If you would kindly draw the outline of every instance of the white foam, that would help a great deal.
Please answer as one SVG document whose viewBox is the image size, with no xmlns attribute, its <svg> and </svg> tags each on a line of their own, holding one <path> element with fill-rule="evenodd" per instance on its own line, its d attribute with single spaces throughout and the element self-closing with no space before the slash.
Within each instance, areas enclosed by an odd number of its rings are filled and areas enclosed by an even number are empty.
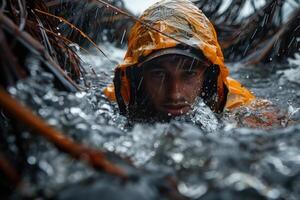
<svg viewBox="0 0 300 200">
<path fill-rule="evenodd" d="M 293 68 L 286 70 L 283 72 L 285 77 L 290 81 L 296 83 L 300 84 L 300 55 L 298 52 L 296 55 L 295 53 L 295 58 L 293 59 L 288 59 L 289 64 L 297 66 L 295 67 L 297 68 Z"/>
</svg>

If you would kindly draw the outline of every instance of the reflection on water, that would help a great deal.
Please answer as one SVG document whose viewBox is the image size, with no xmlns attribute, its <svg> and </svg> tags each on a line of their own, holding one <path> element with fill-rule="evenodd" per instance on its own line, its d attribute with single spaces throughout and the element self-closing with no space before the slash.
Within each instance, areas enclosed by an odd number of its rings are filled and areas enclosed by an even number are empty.
<svg viewBox="0 0 300 200">
<path fill-rule="evenodd" d="M 251 199 L 300 199 L 300 179 L 300 125 L 296 123 L 286 128 L 269 131 L 237 127 L 238 123 L 234 117 L 226 120 L 220 116 L 216 116 L 200 102 L 194 116 L 189 120 L 175 120 L 168 124 L 138 124 L 128 129 L 126 118 L 119 115 L 116 104 L 108 102 L 102 94 L 101 89 L 111 81 L 112 70 L 108 67 L 96 68 L 98 74 L 91 74 L 87 76 L 91 87 L 86 91 L 74 94 L 70 94 L 58 91 L 53 87 L 51 75 L 32 65 L 32 78 L 21 81 L 15 87 L 10 89 L 10 93 L 30 107 L 50 124 L 79 142 L 95 148 L 112 152 L 131 159 L 134 165 L 142 169 L 149 169 L 155 174 L 160 174 L 163 169 L 175 173 L 178 179 L 178 190 L 189 198 L 218 199 L 223 196 L 227 199 L 243 199 L 247 197 Z M 28 142 L 24 175 L 25 184 L 23 194 L 28 196 L 41 195 L 50 197 L 70 184 L 78 183 L 90 177 L 96 177 L 100 174 L 83 163 L 72 160 L 65 154 L 59 152 L 53 145 L 38 137 L 31 136 L 26 131 L 20 136 Z M 295 120 L 299 120 L 299 102 L 295 94 L 299 93 L 299 85 L 288 81 L 282 73 L 276 73 L 275 67 L 262 70 L 255 68 L 233 68 L 233 76 L 238 77 L 259 96 L 268 98 L 280 107 L 284 107 Z M 150 194 L 156 192 L 146 187 L 141 189 L 136 186 L 136 191 L 149 195 L 147 199 L 154 199 L 158 197 Z M 14 145 L 9 145 L 9 151 L 16 154 Z M 285 85 L 278 86 L 277 81 L 281 77 Z M 113 179 L 104 179 L 108 185 Z M 10 141 L 15 141 L 14 136 L 10 135 Z M 249 110 L 244 110 L 245 114 L 251 114 Z"/>
</svg>

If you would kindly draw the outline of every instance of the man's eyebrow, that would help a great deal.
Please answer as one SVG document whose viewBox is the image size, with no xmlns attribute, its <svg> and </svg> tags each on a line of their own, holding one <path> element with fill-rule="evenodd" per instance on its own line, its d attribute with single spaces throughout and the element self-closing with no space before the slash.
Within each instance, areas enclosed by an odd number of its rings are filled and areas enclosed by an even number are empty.
<svg viewBox="0 0 300 200">
<path fill-rule="evenodd" d="M 210 64 L 205 62 L 199 61 L 194 60 L 196 61 L 193 62 L 191 61 L 187 63 L 183 67 L 184 70 L 193 70 L 209 67 L 210 65 Z"/>
</svg>

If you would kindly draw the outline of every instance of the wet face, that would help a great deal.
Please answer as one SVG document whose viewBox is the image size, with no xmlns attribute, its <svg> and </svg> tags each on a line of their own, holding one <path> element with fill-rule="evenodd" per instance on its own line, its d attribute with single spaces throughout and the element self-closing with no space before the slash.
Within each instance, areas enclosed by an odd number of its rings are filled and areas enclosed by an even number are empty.
<svg viewBox="0 0 300 200">
<path fill-rule="evenodd" d="M 199 95 L 203 84 L 204 76 L 205 71 L 209 65 L 209 63 L 201 62 L 191 58 L 179 55 L 170 55 L 157 58 L 145 64 L 143 73 L 144 81 L 144 85 L 146 92 L 149 96 L 155 111 L 161 116 L 179 116 L 188 113 Z"/>
</svg>

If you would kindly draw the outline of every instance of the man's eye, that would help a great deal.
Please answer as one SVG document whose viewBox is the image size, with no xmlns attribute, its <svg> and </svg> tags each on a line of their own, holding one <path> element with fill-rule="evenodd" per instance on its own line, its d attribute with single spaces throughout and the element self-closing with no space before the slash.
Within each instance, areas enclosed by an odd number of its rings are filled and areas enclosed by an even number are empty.
<svg viewBox="0 0 300 200">
<path fill-rule="evenodd" d="M 164 77 L 166 73 L 164 71 L 160 71 L 159 70 L 155 71 L 151 71 L 151 75 L 154 77 L 156 77 L 160 78 Z"/>
<path fill-rule="evenodd" d="M 195 71 L 185 71 L 183 74 L 184 77 L 187 78 L 191 78 L 197 76 L 197 72 Z"/>
</svg>

